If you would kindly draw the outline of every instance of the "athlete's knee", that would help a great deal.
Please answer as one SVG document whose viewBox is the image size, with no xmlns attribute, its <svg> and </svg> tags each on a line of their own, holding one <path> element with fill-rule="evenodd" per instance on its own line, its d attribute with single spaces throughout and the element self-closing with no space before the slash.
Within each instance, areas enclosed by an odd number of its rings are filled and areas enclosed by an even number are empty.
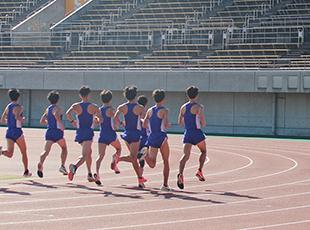
<svg viewBox="0 0 310 230">
<path fill-rule="evenodd" d="M 48 151 L 44 151 L 41 155 L 40 157 L 42 158 L 47 156 L 49 153 Z"/>
<path fill-rule="evenodd" d="M 201 155 L 204 156 L 202 155 L 207 155 L 207 151 L 208 150 L 205 149 L 201 150 Z"/>
<path fill-rule="evenodd" d="M 189 156 L 191 155 L 188 154 L 183 154 L 182 159 L 180 160 L 184 161 L 188 161 L 189 160 Z"/>
<path fill-rule="evenodd" d="M 137 153 L 130 153 L 130 158 L 134 160 L 137 160 Z"/>
<path fill-rule="evenodd" d="M 27 149 L 24 149 L 20 150 L 20 151 L 22 155 L 23 156 L 27 156 Z"/>
<path fill-rule="evenodd" d="M 7 150 L 5 156 L 9 157 L 7 158 L 12 158 L 13 156 L 13 151 L 11 151 Z"/>
<path fill-rule="evenodd" d="M 99 154 L 97 158 L 97 161 L 102 161 L 105 155 L 106 154 Z"/>
<path fill-rule="evenodd" d="M 116 149 L 116 150 L 115 154 L 120 155 L 121 151 L 121 148 L 120 148 Z"/>
<path fill-rule="evenodd" d="M 67 152 L 68 150 L 67 146 L 62 146 L 64 147 L 61 147 L 62 152 Z"/>
<path fill-rule="evenodd" d="M 138 156 L 130 155 L 130 158 L 132 162 L 134 162 L 138 160 L 137 157 Z"/>
</svg>

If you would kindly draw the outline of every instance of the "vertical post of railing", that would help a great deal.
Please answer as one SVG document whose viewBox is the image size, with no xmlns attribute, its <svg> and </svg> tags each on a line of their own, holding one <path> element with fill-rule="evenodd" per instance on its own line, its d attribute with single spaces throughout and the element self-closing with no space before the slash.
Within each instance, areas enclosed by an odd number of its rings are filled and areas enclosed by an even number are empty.
<svg viewBox="0 0 310 230">
<path fill-rule="evenodd" d="M 30 7 L 30 5 L 28 4 L 30 4 L 29 1 L 30 0 L 27 0 L 26 3 L 26 9 L 27 11 Z"/>
<path fill-rule="evenodd" d="M 16 11 L 17 10 L 13 9 L 12 14 L 13 18 L 11 19 L 15 19 L 16 17 Z"/>
<path fill-rule="evenodd" d="M 20 16 L 23 12 L 23 7 L 22 3 L 19 7 L 19 14 Z"/>
</svg>

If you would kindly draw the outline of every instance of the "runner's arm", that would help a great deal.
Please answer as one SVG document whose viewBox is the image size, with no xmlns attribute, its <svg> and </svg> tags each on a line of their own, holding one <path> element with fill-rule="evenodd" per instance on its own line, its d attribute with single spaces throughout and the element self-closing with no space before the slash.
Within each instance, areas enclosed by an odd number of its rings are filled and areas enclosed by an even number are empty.
<svg viewBox="0 0 310 230">
<path fill-rule="evenodd" d="M 144 119 L 142 119 L 142 124 L 143 128 L 147 128 L 146 129 L 148 128 L 150 113 L 150 110 L 148 110 L 145 115 Z"/>
<path fill-rule="evenodd" d="M 1 117 L 0 123 L 1 122 L 3 124 L 7 124 L 7 110 L 8 112 L 7 106 Z"/>
<path fill-rule="evenodd" d="M 169 115 L 169 110 L 167 109 L 165 109 L 164 116 L 164 123 L 165 129 L 167 129 L 171 127 L 171 123 L 169 122 L 168 113 Z"/>
<path fill-rule="evenodd" d="M 183 109 L 183 105 L 180 109 L 178 117 L 178 124 L 183 127 L 184 127 L 184 118 Z"/>
<path fill-rule="evenodd" d="M 122 111 L 122 106 L 118 106 L 118 107 L 115 113 L 113 118 L 114 122 L 114 129 L 117 130 L 120 128 L 120 124 L 121 122 L 119 117 L 122 112 L 121 109 Z"/>
<path fill-rule="evenodd" d="M 47 119 L 47 112 L 45 109 L 45 111 L 41 117 L 40 120 L 40 124 L 45 125 L 47 125 L 48 124 Z"/>
<path fill-rule="evenodd" d="M 71 123 L 73 127 L 76 127 L 77 125 L 76 121 L 73 116 L 74 113 L 76 113 L 75 108 L 74 109 L 75 105 L 73 105 L 67 110 L 66 114 L 67 120 Z"/>
<path fill-rule="evenodd" d="M 23 113 L 24 110 L 22 106 L 19 105 L 15 107 L 14 112 L 15 118 L 16 120 L 21 122 L 23 123 L 25 122 L 25 118 L 22 113 Z"/>
<path fill-rule="evenodd" d="M 199 109 L 199 115 L 201 126 L 204 127 L 206 126 L 206 123 L 204 111 L 204 107 L 201 105 Z"/>
<path fill-rule="evenodd" d="M 62 110 L 60 108 L 56 107 L 53 112 L 53 114 L 57 122 L 60 126 L 60 129 L 63 130 L 65 129 L 61 116 L 62 116 Z"/>
</svg>

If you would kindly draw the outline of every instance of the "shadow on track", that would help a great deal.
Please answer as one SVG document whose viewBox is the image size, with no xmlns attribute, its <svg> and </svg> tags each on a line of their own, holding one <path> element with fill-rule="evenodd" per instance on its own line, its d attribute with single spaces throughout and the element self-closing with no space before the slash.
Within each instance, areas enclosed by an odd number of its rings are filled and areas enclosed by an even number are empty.
<svg viewBox="0 0 310 230">
<path fill-rule="evenodd" d="M 237 197 L 243 198 L 254 199 L 262 199 L 262 198 L 255 196 L 245 195 L 232 192 L 222 191 L 217 191 L 207 190 L 205 191 L 209 193 L 207 194 L 218 195 L 224 196 Z"/>
<path fill-rule="evenodd" d="M 37 181 L 32 180 L 28 180 L 26 181 L 14 183 L 11 185 L 26 185 L 38 187 L 52 189 L 57 189 L 58 187 L 51 185 L 44 184 Z"/>
<path fill-rule="evenodd" d="M 145 191 L 144 195 L 145 194 L 150 194 L 154 196 L 155 197 L 161 197 L 165 199 L 177 199 L 191 201 L 203 202 L 215 204 L 225 204 L 225 202 L 213 200 L 211 199 L 205 199 L 192 196 L 185 195 L 186 193 L 187 192 L 179 191 L 175 191 L 173 190 L 169 192 L 164 192 L 157 188 L 146 188 L 142 189 L 137 187 L 130 187 L 122 186 L 118 188 L 121 188 L 130 190 L 134 190 Z M 189 193 L 192 194 L 194 193 Z"/>
<path fill-rule="evenodd" d="M 84 185 L 72 184 L 66 184 L 68 185 L 63 187 L 65 187 L 83 189 L 89 191 L 95 191 L 93 192 L 77 192 L 75 193 L 89 195 L 89 194 L 94 195 L 102 195 L 105 197 L 118 197 L 136 199 L 142 199 L 142 197 L 138 195 L 132 194 L 134 195 L 118 193 L 110 191 L 105 191 L 102 189 L 89 187 Z"/>
<path fill-rule="evenodd" d="M 0 193 L 11 194 L 13 194 L 25 196 L 30 196 L 31 194 L 32 193 L 24 192 L 15 191 L 8 189 L 10 188 L 0 188 Z"/>
</svg>

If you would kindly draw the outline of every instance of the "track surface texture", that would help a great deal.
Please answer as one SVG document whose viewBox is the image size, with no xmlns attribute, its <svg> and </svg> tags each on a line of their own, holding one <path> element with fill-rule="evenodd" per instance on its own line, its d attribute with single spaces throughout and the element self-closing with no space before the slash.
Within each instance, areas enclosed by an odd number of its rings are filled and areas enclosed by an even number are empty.
<svg viewBox="0 0 310 230">
<path fill-rule="evenodd" d="M 185 175 L 185 189 L 181 192 L 176 185 L 176 176 L 178 168 L 178 162 L 182 154 L 182 135 L 169 135 L 169 143 L 171 148 L 170 165 L 170 185 L 173 189 L 172 193 L 159 191 L 162 180 L 162 167 L 161 156 L 158 154 L 158 163 L 155 169 L 146 168 L 144 174 L 148 181 L 145 189 L 139 189 L 131 165 L 124 163 L 119 165 L 122 174 L 116 175 L 109 168 L 113 149 L 109 146 L 102 167 L 101 179 L 104 184 L 100 187 L 86 181 L 86 170 L 84 164 L 78 171 L 74 181 L 70 182 L 58 172 L 60 160 L 60 149 L 55 144 L 45 164 L 43 179 L 36 177 L 36 166 L 44 144 L 44 130 L 36 129 L 24 129 L 29 152 L 30 168 L 33 174 L 33 178 L 25 179 L 21 177 L 22 171 L 21 156 L 17 147 L 12 160 L 0 156 L 0 229 L 75 229 L 130 229 L 139 230 L 143 229 L 154 230 L 162 229 L 166 230 L 244 229 L 310 229 L 310 142 L 301 140 L 290 140 L 247 138 L 207 137 L 208 161 L 204 169 L 208 181 L 200 183 L 194 176 L 198 164 L 199 152 L 193 147 L 193 153 L 186 166 Z M 81 148 L 74 140 L 74 131 L 66 131 L 65 135 L 68 143 L 69 153 L 67 164 L 75 161 L 80 154 Z M 0 128 L 1 145 L 6 145 L 4 138 L 5 128 Z M 97 155 L 97 142 L 93 144 L 93 161 Z M 122 155 L 128 152 L 124 145 Z M 98 132 L 94 138 L 97 140 Z"/>
</svg>

